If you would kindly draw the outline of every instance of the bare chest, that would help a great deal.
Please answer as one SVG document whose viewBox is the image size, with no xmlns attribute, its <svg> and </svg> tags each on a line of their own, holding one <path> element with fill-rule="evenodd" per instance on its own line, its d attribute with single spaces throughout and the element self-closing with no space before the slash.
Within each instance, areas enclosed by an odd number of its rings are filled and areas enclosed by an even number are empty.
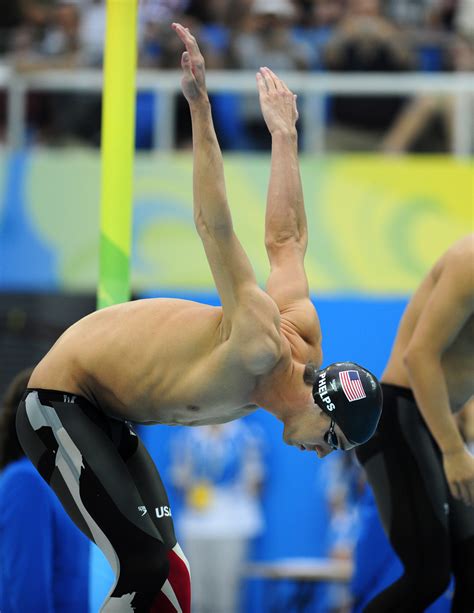
<svg viewBox="0 0 474 613">
<path fill-rule="evenodd" d="M 171 359 L 166 365 L 159 361 L 145 372 L 141 371 L 140 385 L 136 385 L 137 377 L 129 379 L 125 377 L 121 384 L 102 386 L 99 392 L 101 404 L 111 407 L 116 414 L 125 416 L 134 421 L 146 423 L 160 423 L 170 425 L 202 425 L 224 423 L 240 417 L 254 410 L 256 406 L 252 401 L 252 393 L 255 386 L 255 377 L 246 372 L 230 352 L 223 348 L 190 363 L 182 362 L 176 363 Z"/>
</svg>

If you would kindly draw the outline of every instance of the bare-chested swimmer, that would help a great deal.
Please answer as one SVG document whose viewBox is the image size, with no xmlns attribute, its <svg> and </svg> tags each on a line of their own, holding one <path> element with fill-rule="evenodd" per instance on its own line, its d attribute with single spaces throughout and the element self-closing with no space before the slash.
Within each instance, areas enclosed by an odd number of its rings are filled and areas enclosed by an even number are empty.
<svg viewBox="0 0 474 613">
<path fill-rule="evenodd" d="M 225 190 L 222 157 L 215 134 L 205 82 L 204 61 L 193 35 L 180 24 L 172 24 L 186 48 L 181 61 L 183 71 L 182 88 L 191 110 L 194 151 L 194 215 L 196 228 L 204 246 L 222 304 L 220 308 L 174 299 L 141 300 L 104 309 L 79 321 L 64 334 L 35 369 L 17 416 L 19 438 L 26 452 L 80 528 L 102 549 L 114 568 L 117 579 L 101 611 L 190 611 L 190 589 L 187 562 L 175 538 L 169 504 L 158 473 L 130 422 L 192 425 L 217 424 L 238 418 L 262 406 L 283 422 L 285 443 L 325 456 L 335 448 L 348 449 L 371 438 L 381 412 L 381 388 L 371 373 L 352 363 L 340 363 L 321 370 L 321 333 L 316 312 L 310 300 L 303 262 L 307 243 L 307 229 L 297 156 L 296 100 L 284 83 L 266 67 L 256 75 L 261 109 L 272 138 L 272 161 L 266 218 L 265 241 L 271 266 L 266 292 L 259 288 L 249 260 L 234 232 Z"/>
<path fill-rule="evenodd" d="M 376 498 L 380 515 L 393 547 L 404 566 L 404 573 L 397 581 L 382 592 L 365 608 L 366 612 L 417 613 L 423 611 L 446 590 L 453 574 L 456 583 L 451 611 L 472 613 L 474 606 L 474 458 L 463 441 L 454 415 L 473 398 L 474 390 L 474 233 L 453 245 L 438 261 L 413 296 L 402 318 L 389 361 L 382 378 L 384 409 L 376 434 L 369 442 L 357 449 L 357 456 L 365 468 Z"/>
</svg>

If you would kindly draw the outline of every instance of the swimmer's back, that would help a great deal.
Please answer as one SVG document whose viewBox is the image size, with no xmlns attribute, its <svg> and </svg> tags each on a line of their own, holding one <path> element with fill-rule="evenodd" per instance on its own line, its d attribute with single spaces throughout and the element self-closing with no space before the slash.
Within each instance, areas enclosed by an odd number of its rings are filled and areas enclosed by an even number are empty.
<svg viewBox="0 0 474 613">
<path fill-rule="evenodd" d="M 233 354 L 229 341 L 231 330 L 223 321 L 223 313 L 221 308 L 184 300 L 162 298 L 141 300 L 114 306 L 93 313 L 77 322 L 64 333 L 34 371 L 29 383 L 30 388 L 57 389 L 83 395 L 98 404 L 106 404 L 118 414 L 124 413 L 132 419 L 146 420 L 150 408 L 169 407 L 186 402 L 189 388 L 190 405 L 201 394 L 208 395 L 207 403 L 211 405 L 216 402 L 211 396 L 219 394 L 219 374 L 216 369 L 230 367 Z M 246 389 L 242 389 L 242 402 L 236 389 L 235 404 L 245 404 Z M 200 381 L 205 385 L 213 376 L 217 382 L 208 389 L 199 389 Z M 137 414 L 130 415 L 130 407 Z"/>
</svg>

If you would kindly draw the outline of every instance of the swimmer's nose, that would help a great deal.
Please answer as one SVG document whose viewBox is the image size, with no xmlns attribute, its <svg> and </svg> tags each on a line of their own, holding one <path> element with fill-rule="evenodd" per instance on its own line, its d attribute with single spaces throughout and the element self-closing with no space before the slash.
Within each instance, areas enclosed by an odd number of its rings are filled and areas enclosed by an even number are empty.
<svg viewBox="0 0 474 613">
<path fill-rule="evenodd" d="M 330 454 L 333 450 L 334 449 L 324 447 L 320 445 L 315 445 L 315 450 L 319 458 L 321 459 L 325 457 Z"/>
</svg>

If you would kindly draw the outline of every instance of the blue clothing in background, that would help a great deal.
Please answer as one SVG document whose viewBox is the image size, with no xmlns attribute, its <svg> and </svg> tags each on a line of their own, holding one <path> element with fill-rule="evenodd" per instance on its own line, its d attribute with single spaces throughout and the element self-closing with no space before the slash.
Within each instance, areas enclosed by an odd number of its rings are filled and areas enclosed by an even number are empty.
<svg viewBox="0 0 474 613">
<path fill-rule="evenodd" d="M 23 458 L 8 465 L 0 475 L 0 612 L 5 613 L 88 613 L 88 601 L 89 541 L 70 520 L 56 497 L 27 458 Z"/>
<path fill-rule="evenodd" d="M 202 480 L 207 481 L 215 486 L 226 486 L 245 485 L 246 477 L 250 469 L 255 474 L 258 481 L 263 478 L 262 456 L 263 452 L 263 437 L 255 425 L 251 427 L 246 422 L 238 420 L 219 426 L 218 435 L 211 435 L 212 427 L 204 429 L 199 428 L 183 428 L 179 430 L 174 442 L 174 468 L 178 467 L 187 471 L 191 483 Z"/>
</svg>

